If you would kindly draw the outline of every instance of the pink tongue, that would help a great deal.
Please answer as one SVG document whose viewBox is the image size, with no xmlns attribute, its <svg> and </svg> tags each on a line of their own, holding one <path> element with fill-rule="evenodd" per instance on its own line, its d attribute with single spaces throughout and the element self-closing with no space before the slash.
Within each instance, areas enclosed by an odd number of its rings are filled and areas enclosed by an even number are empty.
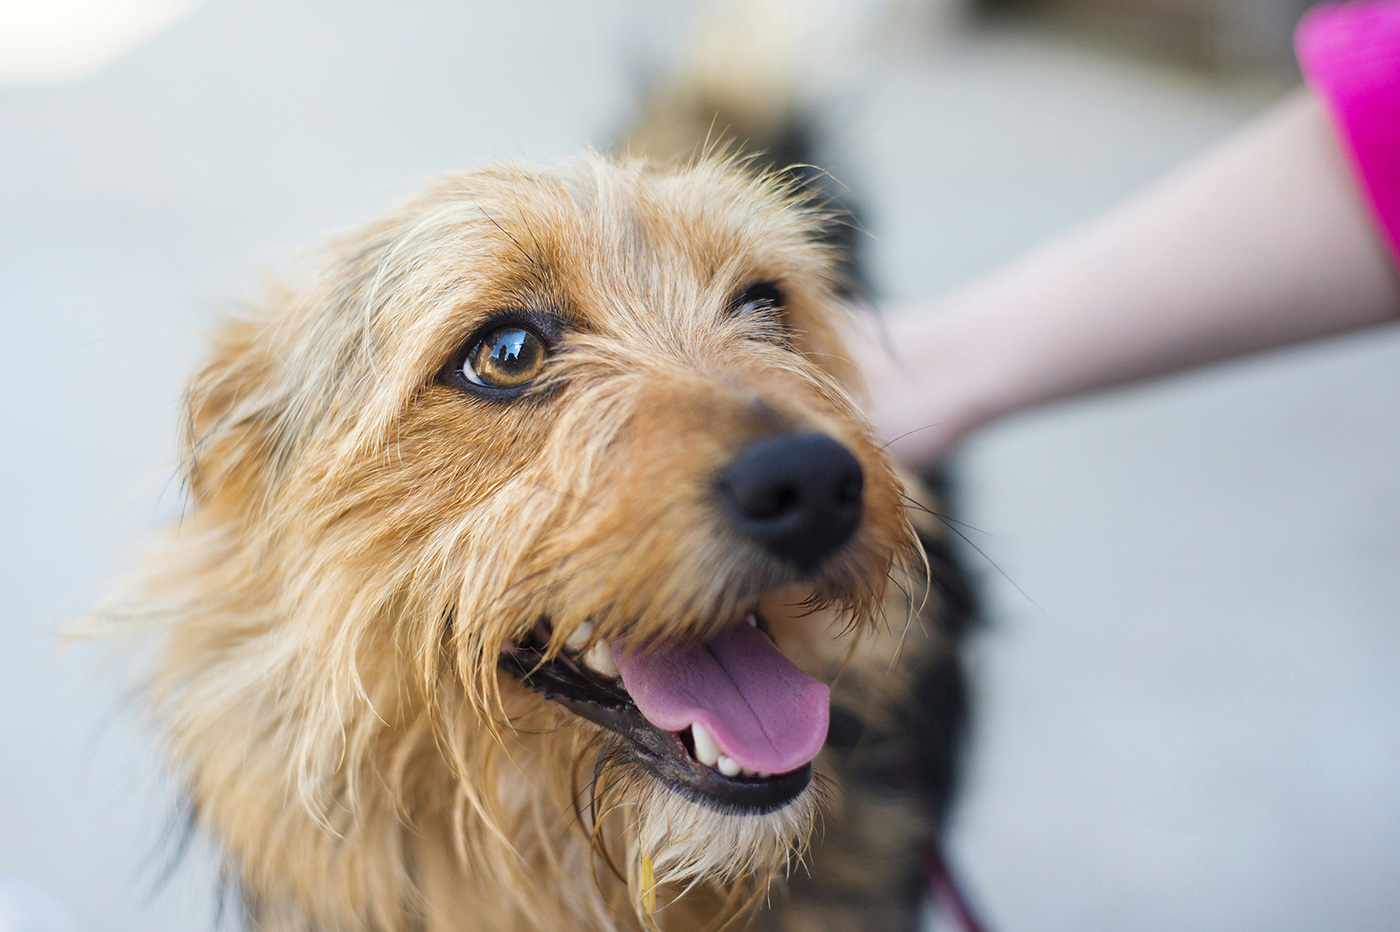
<svg viewBox="0 0 1400 932">
<path fill-rule="evenodd" d="M 698 721 L 712 734 L 722 753 L 743 767 L 770 773 L 786 773 L 814 759 L 826 737 L 829 712 L 829 690 L 786 659 L 768 637 L 749 624 L 743 624 L 698 646 L 681 651 L 654 651 L 627 656 L 617 644 L 611 650 L 625 687 L 648 722 L 666 731 L 680 731 Z"/>
</svg>

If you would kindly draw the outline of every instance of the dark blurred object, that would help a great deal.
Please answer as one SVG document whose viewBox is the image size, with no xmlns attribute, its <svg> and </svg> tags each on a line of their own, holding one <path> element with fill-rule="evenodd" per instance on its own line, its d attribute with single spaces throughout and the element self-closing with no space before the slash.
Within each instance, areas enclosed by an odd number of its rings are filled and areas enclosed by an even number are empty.
<svg viewBox="0 0 1400 932">
<path fill-rule="evenodd" d="M 1295 70 L 1292 47 L 1293 28 L 1316 0 L 973 0 L 973 9 L 988 18 L 1023 17 L 1047 20 L 1099 40 L 1111 42 L 1140 54 L 1181 62 L 1200 68 L 1226 70 L 1260 69 Z"/>
</svg>

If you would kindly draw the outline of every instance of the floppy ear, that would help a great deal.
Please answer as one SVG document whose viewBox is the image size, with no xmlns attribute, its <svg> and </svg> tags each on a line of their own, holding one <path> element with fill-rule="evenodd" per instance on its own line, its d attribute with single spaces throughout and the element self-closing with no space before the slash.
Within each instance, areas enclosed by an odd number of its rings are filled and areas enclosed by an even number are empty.
<svg viewBox="0 0 1400 932">
<path fill-rule="evenodd" d="M 276 436 L 285 394 L 273 328 L 267 314 L 254 318 L 229 321 L 214 337 L 213 352 L 193 378 L 186 393 L 185 474 L 192 501 L 202 509 L 231 509 L 245 512 L 262 497 L 275 460 Z"/>
</svg>

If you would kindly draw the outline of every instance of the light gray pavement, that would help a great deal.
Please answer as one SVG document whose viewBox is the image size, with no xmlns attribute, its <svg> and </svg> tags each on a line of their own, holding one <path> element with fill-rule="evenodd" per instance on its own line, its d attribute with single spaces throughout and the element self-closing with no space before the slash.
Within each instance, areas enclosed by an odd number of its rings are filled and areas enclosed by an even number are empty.
<svg viewBox="0 0 1400 932">
<path fill-rule="evenodd" d="M 1400 333 L 1337 342 L 1020 418 L 977 439 L 959 463 L 968 534 L 996 565 L 977 557 L 993 621 L 977 650 L 978 732 L 953 848 L 970 885 L 1003 931 L 1400 929 L 1400 573 L 1400 405 Z M 142 533 L 179 509 L 172 467 L 177 397 L 210 322 L 301 249 L 410 191 L 424 174 L 494 158 L 558 158 L 600 141 L 623 119 L 650 39 L 670 40 L 684 7 L 630 0 L 586 4 L 352 3 L 306 0 L 214 0 L 92 78 L 61 88 L 0 88 L 0 312 L 7 354 L 0 372 L 3 608 L 0 612 L 0 871 L 50 892 L 91 932 L 171 932 L 211 927 L 213 869 L 200 851 L 158 897 L 148 894 L 171 807 L 148 743 L 122 701 L 117 676 L 84 647 L 58 657 L 52 632 L 92 604 Z M 1275 93 L 1259 84 L 1212 81 L 1047 41 L 1000 33 L 885 48 L 835 109 L 851 186 L 869 203 L 878 276 L 895 299 L 930 295 L 968 279 L 1107 205 L 1225 133 Z"/>
</svg>

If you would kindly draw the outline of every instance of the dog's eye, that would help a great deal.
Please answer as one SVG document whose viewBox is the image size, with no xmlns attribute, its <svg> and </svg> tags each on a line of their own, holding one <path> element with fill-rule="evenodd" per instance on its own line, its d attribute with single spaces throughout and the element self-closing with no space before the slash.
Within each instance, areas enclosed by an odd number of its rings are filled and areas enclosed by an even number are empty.
<svg viewBox="0 0 1400 932">
<path fill-rule="evenodd" d="M 765 311 L 773 312 L 782 311 L 784 304 L 784 294 L 774 282 L 760 282 L 749 285 L 734 298 L 730 305 L 730 314 L 740 316 Z"/>
<path fill-rule="evenodd" d="M 471 383 L 492 388 L 506 389 L 519 387 L 534 379 L 543 368 L 547 353 L 546 345 L 540 336 L 528 328 L 513 324 L 499 327 L 487 333 L 469 351 L 462 366 L 462 375 Z"/>
</svg>

